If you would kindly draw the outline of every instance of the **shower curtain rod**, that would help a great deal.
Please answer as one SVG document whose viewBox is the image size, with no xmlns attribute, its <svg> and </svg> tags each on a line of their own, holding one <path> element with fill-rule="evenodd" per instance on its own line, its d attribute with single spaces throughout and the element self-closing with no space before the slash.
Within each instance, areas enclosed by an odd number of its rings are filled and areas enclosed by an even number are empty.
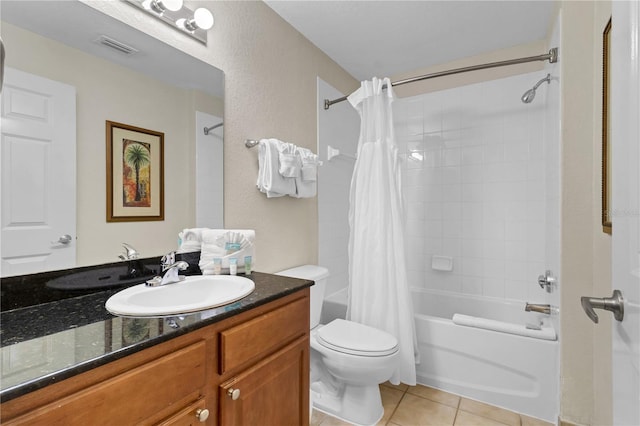
<svg viewBox="0 0 640 426">
<path fill-rule="evenodd" d="M 520 58 L 483 64 L 465 67 L 442 71 L 392 82 L 391 85 L 396 86 L 423 80 L 472 71 L 530 62 L 548 60 L 550 64 L 558 61 L 558 47 L 549 50 L 547 54 Z M 324 104 L 324 109 L 328 110 L 331 105 L 347 100 L 347 96 L 345 96 L 340 98 L 332 100 L 325 99 Z"/>
<path fill-rule="evenodd" d="M 204 134 L 207 135 L 213 130 L 222 126 L 223 126 L 224 123 L 222 122 L 220 123 L 209 127 L 205 127 L 204 130 Z"/>
</svg>

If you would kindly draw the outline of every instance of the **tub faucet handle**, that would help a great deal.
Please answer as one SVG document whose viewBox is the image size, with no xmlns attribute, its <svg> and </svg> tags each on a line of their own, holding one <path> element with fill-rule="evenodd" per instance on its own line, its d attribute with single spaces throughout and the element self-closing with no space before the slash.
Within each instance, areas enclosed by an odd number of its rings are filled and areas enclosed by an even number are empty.
<svg viewBox="0 0 640 426">
<path fill-rule="evenodd" d="M 550 270 L 546 270 L 544 275 L 540 275 L 538 278 L 538 283 L 542 289 L 545 289 L 549 294 L 552 290 L 552 286 L 556 281 L 555 277 L 553 277 L 551 272 Z"/>
</svg>

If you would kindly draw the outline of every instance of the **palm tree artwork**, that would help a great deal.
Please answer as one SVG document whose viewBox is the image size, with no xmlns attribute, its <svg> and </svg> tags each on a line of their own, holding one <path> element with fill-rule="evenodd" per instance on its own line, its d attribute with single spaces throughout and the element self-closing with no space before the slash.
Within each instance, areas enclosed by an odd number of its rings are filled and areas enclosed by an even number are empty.
<svg viewBox="0 0 640 426">
<path fill-rule="evenodd" d="M 125 139 L 123 141 L 123 205 L 126 207 L 151 207 L 150 182 L 151 147 L 149 143 L 142 142 Z"/>
</svg>

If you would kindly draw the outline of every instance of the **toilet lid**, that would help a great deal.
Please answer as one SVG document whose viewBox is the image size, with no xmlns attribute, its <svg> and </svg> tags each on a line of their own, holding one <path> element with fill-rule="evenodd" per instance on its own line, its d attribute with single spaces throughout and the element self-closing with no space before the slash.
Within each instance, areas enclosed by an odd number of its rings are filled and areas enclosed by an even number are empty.
<svg viewBox="0 0 640 426">
<path fill-rule="evenodd" d="M 396 338 L 390 334 L 381 330 L 361 324 L 341 319 L 337 319 L 320 328 L 317 333 L 317 341 L 322 345 L 337 351 L 349 354 L 364 356 L 383 356 L 391 354 L 397 351 L 398 342 Z"/>
</svg>

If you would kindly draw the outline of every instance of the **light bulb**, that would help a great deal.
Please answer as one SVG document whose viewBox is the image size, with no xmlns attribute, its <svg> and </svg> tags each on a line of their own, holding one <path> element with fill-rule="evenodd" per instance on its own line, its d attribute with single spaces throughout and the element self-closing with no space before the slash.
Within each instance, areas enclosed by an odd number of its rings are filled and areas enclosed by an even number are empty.
<svg viewBox="0 0 640 426">
<path fill-rule="evenodd" d="M 144 8 L 151 10 L 160 15 L 163 15 L 166 10 L 169 10 L 174 12 L 180 10 L 183 5 L 183 0 L 146 0 L 142 3 Z"/>
<path fill-rule="evenodd" d="M 161 2 L 167 10 L 173 11 L 177 11 L 181 9 L 183 5 L 183 0 L 161 0 Z"/>
<path fill-rule="evenodd" d="M 214 19 L 212 13 L 208 9 L 204 8 L 197 8 L 194 13 L 194 19 L 196 26 L 204 30 L 208 30 L 212 27 L 214 23 Z"/>
</svg>

